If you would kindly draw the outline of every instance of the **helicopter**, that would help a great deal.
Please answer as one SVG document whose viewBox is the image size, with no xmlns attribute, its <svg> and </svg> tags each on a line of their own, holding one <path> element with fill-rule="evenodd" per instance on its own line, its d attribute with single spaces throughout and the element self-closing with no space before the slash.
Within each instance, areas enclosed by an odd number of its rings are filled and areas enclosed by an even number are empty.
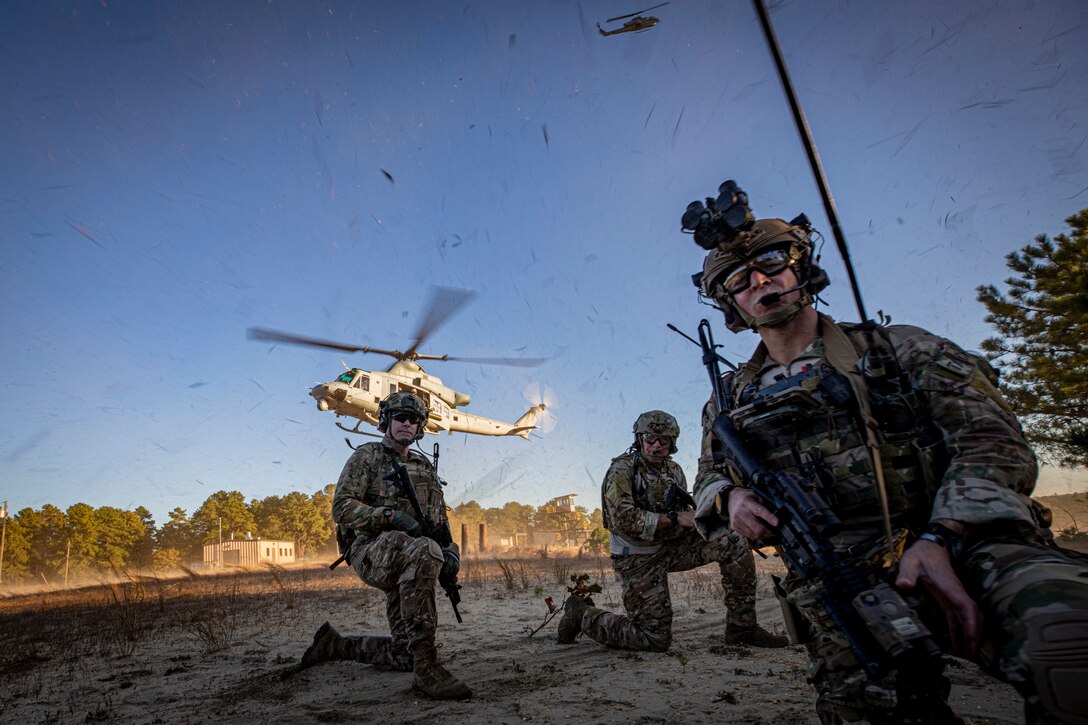
<svg viewBox="0 0 1088 725">
<path fill-rule="evenodd" d="M 436 360 L 527 367 L 540 366 L 546 358 L 477 358 L 422 354 L 417 351 L 421 344 L 474 295 L 471 290 L 437 287 L 433 289 L 426 313 L 414 335 L 413 343 L 404 351 L 352 345 L 256 327 L 247 328 L 247 338 L 251 339 L 337 350 L 385 355 L 396 359 L 385 372 L 350 367 L 341 360 L 346 370 L 333 381 L 317 383 L 309 392 L 320 411 L 332 411 L 339 417 L 345 416 L 358 419 L 351 429 L 336 421 L 336 426 L 349 433 L 381 437 L 359 429 L 363 423 L 378 425 L 380 401 L 392 392 L 409 391 L 420 397 L 430 410 L 424 432 L 432 434 L 462 432 L 470 434 L 494 436 L 517 436 L 529 441 L 529 433 L 538 428 L 538 416 L 544 413 L 547 406 L 543 400 L 531 407 L 512 424 L 458 410 L 470 403 L 472 397 L 445 386 L 440 378 L 427 373 L 417 360 Z"/>
<path fill-rule="evenodd" d="M 609 23 L 628 18 L 633 18 L 625 23 L 619 28 L 607 31 L 601 28 L 600 22 L 596 26 L 601 36 L 605 37 L 618 34 L 630 32 L 643 32 L 655 26 L 660 22 L 659 18 L 651 16 L 644 17 L 640 14 L 670 4 L 665 2 L 640 11 L 607 19 L 605 22 Z"/>
</svg>

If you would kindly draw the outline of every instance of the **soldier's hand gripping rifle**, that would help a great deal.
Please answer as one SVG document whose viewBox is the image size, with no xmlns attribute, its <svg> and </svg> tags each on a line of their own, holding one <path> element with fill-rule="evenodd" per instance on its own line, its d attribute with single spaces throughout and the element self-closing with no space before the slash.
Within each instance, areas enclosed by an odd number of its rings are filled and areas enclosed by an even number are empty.
<svg viewBox="0 0 1088 725">
<path fill-rule="evenodd" d="M 665 513 L 675 526 L 677 523 L 677 514 L 681 511 L 694 510 L 696 507 L 696 503 L 690 493 L 682 488 L 675 481 L 669 488 L 666 493 L 664 501 Z"/>
<path fill-rule="evenodd" d="M 390 472 L 383 476 L 383 480 L 391 481 L 398 487 L 411 504 L 416 518 L 421 526 L 422 534 L 436 542 L 442 549 L 454 542 L 448 523 L 437 524 L 423 511 L 405 465 L 398 463 L 394 463 Z M 440 575 L 439 582 L 450 601 L 458 623 L 464 622 L 458 609 L 461 598 L 459 592 L 461 585 L 457 583 L 456 575 L 448 578 Z"/>
<path fill-rule="evenodd" d="M 729 453 L 733 478 L 755 494 L 779 520 L 775 544 L 797 578 L 820 580 L 822 591 L 816 600 L 835 623 L 872 681 L 896 669 L 897 687 L 903 698 L 909 693 L 911 705 L 927 713 L 926 722 L 960 722 L 937 693 L 943 667 L 940 649 L 914 610 L 885 579 L 884 571 L 856 565 L 834 549 L 829 539 L 842 530 L 842 523 L 824 500 L 813 481 L 793 473 L 769 469 L 760 464 L 742 444 L 726 411 L 729 407 L 718 362 L 723 360 L 716 351 L 708 321 L 703 319 L 698 328 L 699 340 L 718 412 L 711 431 Z M 726 516 L 724 504 L 718 510 Z"/>
</svg>

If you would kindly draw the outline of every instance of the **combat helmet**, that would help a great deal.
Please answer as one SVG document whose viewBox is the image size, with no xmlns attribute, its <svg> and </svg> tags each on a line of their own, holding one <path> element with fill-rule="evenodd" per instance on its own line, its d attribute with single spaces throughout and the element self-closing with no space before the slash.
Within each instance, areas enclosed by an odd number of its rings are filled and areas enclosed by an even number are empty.
<svg viewBox="0 0 1088 725">
<path fill-rule="evenodd" d="M 670 436 L 673 440 L 673 444 L 670 449 L 670 454 L 677 452 L 676 442 L 680 433 L 679 425 L 675 417 L 668 413 L 660 410 L 650 410 L 639 415 L 633 426 L 633 431 L 635 439 L 634 445 L 638 447 L 640 436 L 644 434 Z"/>
<path fill-rule="evenodd" d="M 397 412 L 407 412 L 419 416 L 421 421 L 414 439 L 419 440 L 424 436 L 428 414 L 428 408 L 421 398 L 410 392 L 403 391 L 389 394 L 379 405 L 379 416 L 378 429 L 383 433 L 387 431 L 391 417 Z"/>
<path fill-rule="evenodd" d="M 682 228 L 694 234 L 696 243 L 709 251 L 704 260 L 703 271 L 692 277 L 702 296 L 710 299 L 724 314 L 727 328 L 734 332 L 766 326 L 779 326 L 794 318 L 803 307 L 814 303 L 817 294 L 829 284 L 828 276 L 813 257 L 814 246 L 811 237 L 814 231 L 806 216 L 801 214 L 789 222 L 773 218 L 754 220 L 748 207 L 747 195 L 732 181 L 727 181 L 718 189 L 721 193 L 717 200 L 708 198 L 705 208 L 700 201 L 690 203 L 682 219 Z M 785 308 L 763 316 L 752 317 L 736 305 L 732 294 L 723 286 L 730 273 L 750 259 L 777 250 L 785 252 L 788 267 L 794 269 L 801 297 Z"/>
</svg>

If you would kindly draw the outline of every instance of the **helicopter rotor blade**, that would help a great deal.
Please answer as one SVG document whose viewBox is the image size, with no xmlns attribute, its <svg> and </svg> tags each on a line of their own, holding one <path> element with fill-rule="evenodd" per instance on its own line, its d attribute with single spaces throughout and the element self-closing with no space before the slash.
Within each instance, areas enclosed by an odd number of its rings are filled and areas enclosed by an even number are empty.
<svg viewBox="0 0 1088 725">
<path fill-rule="evenodd" d="M 415 333 L 412 345 L 404 351 L 353 345 L 258 327 L 247 328 L 246 335 L 248 339 L 322 348 L 346 352 L 374 353 L 389 356 L 399 360 L 428 360 L 451 361 L 520 367 L 537 367 L 549 358 L 487 357 L 458 357 L 421 354 L 416 351 L 432 334 L 463 307 L 476 294 L 473 290 L 435 286 L 431 288 L 431 293 L 426 312 L 422 321 Z"/>
<path fill-rule="evenodd" d="M 550 358 L 537 358 L 495 357 L 496 358 L 485 357 L 435 356 L 430 359 L 437 359 L 470 363 L 474 363 L 490 365 L 499 365 L 517 367 L 538 367 Z"/>
<path fill-rule="evenodd" d="M 404 353 L 404 357 L 417 360 L 416 349 L 451 317 L 455 314 L 476 294 L 473 290 L 437 286 L 432 288 L 427 310 L 414 336 L 414 342 Z"/>
<path fill-rule="evenodd" d="M 604 22 L 609 23 L 620 20 L 640 15 L 642 13 L 651 11 L 669 4 L 669 2 L 665 2 L 655 6 L 631 13 L 608 19 Z"/>
<path fill-rule="evenodd" d="M 251 327 L 246 330 L 247 339 L 273 342 L 330 349 L 346 352 L 357 352 L 381 354 L 403 359 L 403 353 L 400 352 L 362 346 L 355 346 L 342 343 L 277 331 L 265 328 Z"/>
</svg>

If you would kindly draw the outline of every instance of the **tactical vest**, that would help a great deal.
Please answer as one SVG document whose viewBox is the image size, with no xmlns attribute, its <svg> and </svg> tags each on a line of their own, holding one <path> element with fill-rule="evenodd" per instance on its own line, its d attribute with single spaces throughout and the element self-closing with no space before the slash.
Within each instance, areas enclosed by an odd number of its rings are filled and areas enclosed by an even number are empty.
<svg viewBox="0 0 1088 725">
<path fill-rule="evenodd" d="M 730 416 L 743 442 L 757 458 L 773 469 L 790 471 L 809 478 L 848 528 L 871 526 L 882 519 L 880 500 L 862 421 L 868 414 L 877 421 L 876 436 L 893 525 L 913 528 L 924 525 L 947 461 L 942 434 L 930 418 L 926 406 L 899 365 L 886 329 L 874 324 L 847 327 L 844 335 L 824 334 L 825 356 L 806 370 L 759 389 L 755 379 L 767 355 L 762 345 L 753 359 L 737 373 L 725 376 L 732 405 Z M 850 357 L 861 374 L 849 377 L 842 369 Z M 865 405 L 859 405 L 858 395 L 866 395 Z"/>
<path fill-rule="evenodd" d="M 367 492 L 363 500 L 366 505 L 374 507 L 386 507 L 406 513 L 415 519 L 416 515 L 408 498 L 401 493 L 399 487 L 395 482 L 383 479 L 385 475 L 390 472 L 395 463 L 402 463 L 406 468 L 421 507 L 434 522 L 445 521 L 445 504 L 440 482 L 430 461 L 414 451 L 410 451 L 408 461 L 401 461 L 392 450 L 382 446 L 382 454 L 377 481 L 368 483 Z M 348 549 L 359 535 L 353 527 L 338 526 L 337 538 L 342 553 Z M 370 483 L 374 483 L 378 488 L 377 495 L 371 492 Z"/>
<path fill-rule="evenodd" d="M 628 457 L 632 457 L 632 496 L 635 504 L 638 508 L 659 513 L 664 512 L 664 502 L 665 494 L 672 482 L 672 477 L 669 473 L 669 465 L 677 465 L 670 459 L 665 460 L 662 471 L 652 476 L 649 482 L 643 474 L 641 457 L 637 449 L 633 449 L 613 459 L 613 464 Z M 606 498 L 606 493 L 609 477 L 606 473 L 601 489 L 601 500 L 602 522 L 604 528 L 612 530 Z"/>
</svg>

